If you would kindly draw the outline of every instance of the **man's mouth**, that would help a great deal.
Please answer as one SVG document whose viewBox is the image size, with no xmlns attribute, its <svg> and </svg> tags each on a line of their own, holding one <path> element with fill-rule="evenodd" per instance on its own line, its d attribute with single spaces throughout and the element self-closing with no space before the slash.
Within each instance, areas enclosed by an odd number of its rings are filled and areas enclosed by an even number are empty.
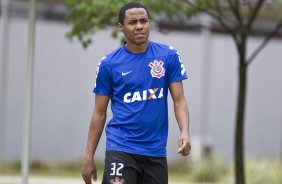
<svg viewBox="0 0 282 184">
<path fill-rule="evenodd" d="M 143 33 L 135 33 L 136 36 L 145 36 L 147 34 Z"/>
</svg>

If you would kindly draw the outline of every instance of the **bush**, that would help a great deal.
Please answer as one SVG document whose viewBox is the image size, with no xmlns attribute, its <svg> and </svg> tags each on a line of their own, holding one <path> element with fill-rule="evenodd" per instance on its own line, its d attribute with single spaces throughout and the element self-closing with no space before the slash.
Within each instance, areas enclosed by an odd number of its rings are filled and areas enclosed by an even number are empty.
<svg viewBox="0 0 282 184">
<path fill-rule="evenodd" d="M 193 166 L 192 172 L 190 173 L 191 177 L 191 180 L 194 182 L 218 182 L 224 177 L 228 174 L 228 167 L 222 163 L 220 161 L 215 155 L 216 154 L 211 153 L 201 160 L 195 163 Z"/>
<path fill-rule="evenodd" d="M 32 162 L 31 160 L 30 166 L 30 170 L 47 170 L 48 168 L 48 164 L 40 160 L 33 160 Z"/>
<path fill-rule="evenodd" d="M 0 168 L 0 174 L 19 174 L 21 169 L 21 161 L 19 160 L 13 160 L 15 161 L 10 161 L 3 164 Z"/>
<path fill-rule="evenodd" d="M 193 164 L 190 160 L 186 160 L 185 159 L 172 163 L 170 163 L 168 167 L 168 170 L 170 174 L 179 174 L 184 175 L 182 174 L 187 174 L 192 170 L 192 166 Z"/>
<path fill-rule="evenodd" d="M 282 166 L 281 161 L 262 160 L 256 159 L 257 160 L 251 159 L 247 159 L 246 166 L 246 180 L 248 184 L 281 184 L 282 182 Z"/>
</svg>

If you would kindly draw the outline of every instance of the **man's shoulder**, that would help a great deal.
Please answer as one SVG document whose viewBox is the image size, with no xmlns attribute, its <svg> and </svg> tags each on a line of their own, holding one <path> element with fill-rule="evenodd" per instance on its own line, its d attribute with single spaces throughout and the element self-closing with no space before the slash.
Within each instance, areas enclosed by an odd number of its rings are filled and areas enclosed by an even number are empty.
<svg viewBox="0 0 282 184">
<path fill-rule="evenodd" d="M 150 41 L 151 46 L 158 49 L 168 50 L 169 49 L 169 45 L 157 42 L 153 41 Z"/>
<path fill-rule="evenodd" d="M 108 64 L 111 63 L 111 62 L 116 60 L 120 54 L 122 54 L 123 49 L 121 48 L 123 47 L 120 47 L 108 53 L 103 57 L 101 57 L 103 58 L 99 61 L 104 64 Z"/>
<path fill-rule="evenodd" d="M 171 55 L 176 53 L 177 51 L 171 46 L 167 44 L 159 43 L 158 42 L 150 41 L 152 47 L 152 51 L 153 50 L 158 53 L 161 54 Z"/>
</svg>

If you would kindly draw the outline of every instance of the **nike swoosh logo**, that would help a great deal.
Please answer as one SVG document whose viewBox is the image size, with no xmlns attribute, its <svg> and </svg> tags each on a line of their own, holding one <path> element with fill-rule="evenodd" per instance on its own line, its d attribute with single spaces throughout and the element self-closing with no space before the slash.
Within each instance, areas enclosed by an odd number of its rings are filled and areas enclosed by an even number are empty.
<svg viewBox="0 0 282 184">
<path fill-rule="evenodd" d="M 132 72 L 133 71 L 130 71 L 128 72 L 123 73 L 122 71 L 122 76 L 124 76 Z"/>
</svg>

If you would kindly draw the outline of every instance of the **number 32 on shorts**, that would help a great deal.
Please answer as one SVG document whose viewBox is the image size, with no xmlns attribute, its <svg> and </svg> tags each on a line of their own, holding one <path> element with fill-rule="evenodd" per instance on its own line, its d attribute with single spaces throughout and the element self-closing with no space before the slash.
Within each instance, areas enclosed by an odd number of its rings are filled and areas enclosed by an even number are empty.
<svg viewBox="0 0 282 184">
<path fill-rule="evenodd" d="M 113 176 L 113 175 L 118 176 L 122 176 L 121 170 L 124 166 L 124 164 L 122 163 L 111 163 L 111 171 L 110 175 Z"/>
</svg>

